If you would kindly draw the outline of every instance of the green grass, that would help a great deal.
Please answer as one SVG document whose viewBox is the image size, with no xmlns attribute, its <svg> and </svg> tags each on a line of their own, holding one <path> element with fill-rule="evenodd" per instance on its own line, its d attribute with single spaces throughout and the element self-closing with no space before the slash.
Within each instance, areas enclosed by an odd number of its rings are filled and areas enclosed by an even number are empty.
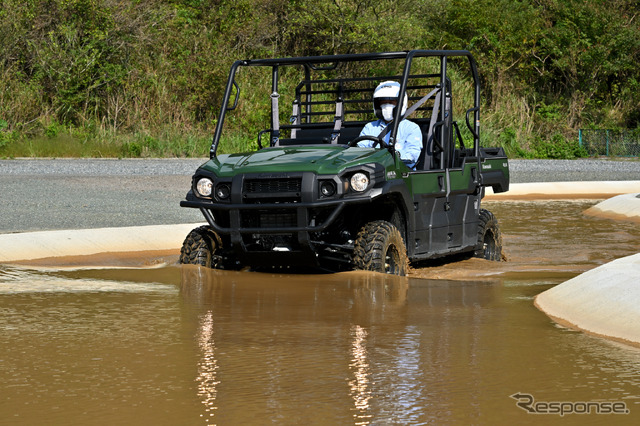
<svg viewBox="0 0 640 426">
<path fill-rule="evenodd" d="M 13 138 L 0 146 L 0 158 L 35 157 L 76 158 L 135 158 L 158 157 L 198 157 L 207 156 L 211 142 L 211 136 L 202 134 L 192 135 L 181 133 L 163 133 L 153 136 L 145 133 L 123 134 L 106 133 L 98 135 L 83 135 L 65 131 L 52 136 L 22 137 Z"/>
<path fill-rule="evenodd" d="M 51 136 L 42 135 L 34 137 L 14 136 L 0 144 L 0 158 L 37 157 L 62 158 L 160 158 L 183 157 L 201 157 L 208 156 L 212 135 L 202 133 L 190 134 L 183 132 L 164 132 L 154 135 L 144 132 L 129 134 L 118 134 L 111 132 L 103 132 L 89 136 L 66 130 Z M 510 127 L 499 132 L 487 127 L 482 135 L 483 146 L 503 146 L 510 158 L 569 158 L 584 157 L 588 154 L 578 146 L 577 141 L 571 141 L 557 133 L 549 142 L 538 138 L 528 147 L 523 147 L 515 132 Z M 251 131 L 226 132 L 219 146 L 217 153 L 222 154 L 257 150 L 257 137 Z M 262 136 L 263 147 L 269 144 L 269 133 Z"/>
</svg>

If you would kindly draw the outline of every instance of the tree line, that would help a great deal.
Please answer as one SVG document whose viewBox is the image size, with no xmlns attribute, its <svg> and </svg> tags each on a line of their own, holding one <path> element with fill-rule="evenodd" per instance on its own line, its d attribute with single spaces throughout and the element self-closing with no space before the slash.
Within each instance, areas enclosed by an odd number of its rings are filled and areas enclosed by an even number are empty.
<svg viewBox="0 0 640 426">
<path fill-rule="evenodd" d="M 319 0 L 312 2 L 297 0 L 0 0 L 0 151 L 32 139 L 67 134 L 79 140 L 126 141 L 125 155 L 202 155 L 207 149 L 200 146 L 186 147 L 192 139 L 205 140 L 212 131 L 230 64 L 236 59 L 424 49 L 469 49 L 476 57 L 482 79 L 485 135 L 515 154 L 525 156 L 572 156 L 577 128 L 639 128 L 640 117 L 640 50 L 639 1 L 625 0 Z M 159 141 L 171 138 L 175 149 L 167 151 Z M 550 145 L 565 147 L 555 154 L 548 149 Z"/>
</svg>

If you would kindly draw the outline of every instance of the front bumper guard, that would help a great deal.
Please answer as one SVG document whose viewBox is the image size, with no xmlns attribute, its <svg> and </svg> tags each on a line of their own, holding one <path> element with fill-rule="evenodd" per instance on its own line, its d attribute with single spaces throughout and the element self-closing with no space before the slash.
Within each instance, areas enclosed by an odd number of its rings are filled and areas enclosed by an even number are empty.
<svg viewBox="0 0 640 426">
<path fill-rule="evenodd" d="M 207 221 L 214 230 L 222 234 L 275 234 L 305 232 L 313 233 L 323 231 L 330 226 L 347 206 L 370 203 L 385 193 L 385 188 L 374 187 L 365 194 L 351 198 L 342 197 L 337 199 L 315 202 L 239 204 L 229 204 L 215 203 L 198 199 L 192 200 L 187 199 L 180 202 L 180 207 L 199 208 Z M 242 227 L 240 221 L 240 212 L 248 210 L 282 211 L 286 210 L 295 211 L 297 219 L 297 226 L 281 227 Z M 310 224 L 310 213 L 312 209 L 323 209 L 321 208 L 333 209 L 326 219 L 320 224 L 314 225 Z M 224 227 L 215 221 L 212 211 L 229 211 L 229 227 Z"/>
</svg>

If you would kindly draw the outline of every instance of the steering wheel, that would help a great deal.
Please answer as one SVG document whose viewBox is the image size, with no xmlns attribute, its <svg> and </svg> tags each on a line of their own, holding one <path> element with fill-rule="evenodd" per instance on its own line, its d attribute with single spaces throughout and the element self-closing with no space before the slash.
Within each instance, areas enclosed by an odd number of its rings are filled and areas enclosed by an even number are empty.
<svg viewBox="0 0 640 426">
<path fill-rule="evenodd" d="M 353 147 L 357 146 L 357 143 L 363 140 L 370 140 L 374 142 L 373 147 L 374 147 L 379 144 L 380 145 L 385 148 L 389 147 L 388 143 L 382 139 L 378 137 L 370 135 L 363 135 L 356 138 L 349 142 L 349 147 Z"/>
</svg>

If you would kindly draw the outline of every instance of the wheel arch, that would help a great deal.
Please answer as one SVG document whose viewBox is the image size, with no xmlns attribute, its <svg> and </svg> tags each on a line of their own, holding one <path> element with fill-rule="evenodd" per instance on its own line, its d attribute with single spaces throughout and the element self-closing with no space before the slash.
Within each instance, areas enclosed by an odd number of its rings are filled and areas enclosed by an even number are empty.
<svg viewBox="0 0 640 426">
<path fill-rule="evenodd" d="M 388 217 L 385 219 L 394 225 L 399 230 L 407 248 L 407 252 L 411 255 L 413 251 L 411 246 L 408 243 L 410 235 L 415 228 L 415 217 L 412 193 L 410 193 L 405 180 L 399 179 L 387 181 L 382 190 L 382 194 L 374 202 L 374 204 L 385 204 L 393 206 Z"/>
<path fill-rule="evenodd" d="M 369 203 L 351 206 L 346 208 L 343 214 L 351 219 L 351 229 L 356 232 L 367 223 L 377 220 L 383 220 L 392 224 L 398 229 L 406 245 L 410 232 L 413 228 L 413 209 L 409 209 L 406 200 L 408 199 L 400 191 L 394 191 L 382 195 L 374 199 Z"/>
</svg>

